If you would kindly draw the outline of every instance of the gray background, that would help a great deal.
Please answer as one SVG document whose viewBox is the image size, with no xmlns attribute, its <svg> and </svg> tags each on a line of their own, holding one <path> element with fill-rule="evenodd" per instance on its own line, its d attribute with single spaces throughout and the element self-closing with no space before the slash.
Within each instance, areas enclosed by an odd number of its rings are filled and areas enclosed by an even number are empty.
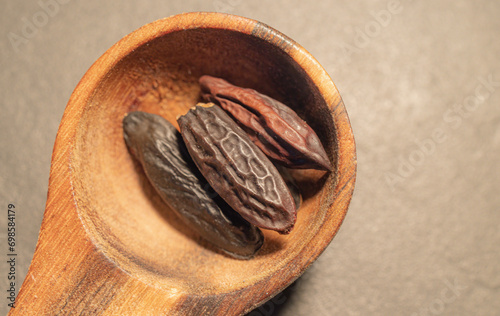
<svg viewBox="0 0 500 316">
<path fill-rule="evenodd" d="M 252 315 L 269 315 L 269 309 L 281 315 L 500 315 L 500 206 L 498 157 L 500 153 L 500 40 L 500 3 L 493 1 L 421 1 L 401 0 L 396 7 L 389 1 L 245 1 L 237 0 L 207 1 L 66 1 L 44 17 L 43 9 L 37 1 L 3 1 L 0 12 L 0 130 L 0 289 L 0 313 L 7 312 L 6 216 L 8 203 L 14 203 L 17 211 L 17 284 L 24 278 L 34 251 L 45 205 L 52 147 L 66 103 L 79 80 L 94 61 L 119 39 L 141 26 L 160 18 L 188 11 L 222 11 L 257 19 L 279 30 L 297 41 L 315 56 L 334 80 L 345 102 L 357 142 L 358 172 L 356 188 L 348 215 L 339 233 L 326 251 L 293 288 L 281 295 L 277 303 L 255 311 Z M 39 26 L 25 30 L 34 18 Z M 12 44 L 12 34 L 19 36 Z"/>
</svg>

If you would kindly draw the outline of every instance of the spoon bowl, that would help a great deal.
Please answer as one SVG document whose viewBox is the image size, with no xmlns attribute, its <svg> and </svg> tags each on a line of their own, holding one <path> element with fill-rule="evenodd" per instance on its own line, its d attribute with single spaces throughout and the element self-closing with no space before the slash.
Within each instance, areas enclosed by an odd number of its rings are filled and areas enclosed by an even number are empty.
<svg viewBox="0 0 500 316">
<path fill-rule="evenodd" d="M 71 96 L 61 123 L 54 148 L 46 209 L 34 258 L 11 315 L 66 313 L 116 314 L 235 315 L 247 312 L 274 296 L 300 276 L 328 245 L 341 225 L 352 195 L 356 171 L 355 145 L 349 121 L 341 97 L 329 76 L 311 55 L 291 39 L 262 23 L 237 16 L 215 13 L 187 13 L 160 20 L 144 26 L 116 43 L 89 69 Z M 303 195 L 294 230 L 287 236 L 264 230 L 265 241 L 261 250 L 251 260 L 237 260 L 217 251 L 181 222 L 159 198 L 128 151 L 123 139 L 122 118 L 131 111 L 143 111 L 161 115 L 176 126 L 176 116 L 185 114 L 200 98 L 198 78 L 206 74 L 223 78 L 236 85 L 254 89 L 286 104 L 296 111 L 318 134 L 335 168 L 333 172 L 298 170 L 292 172 Z"/>
</svg>

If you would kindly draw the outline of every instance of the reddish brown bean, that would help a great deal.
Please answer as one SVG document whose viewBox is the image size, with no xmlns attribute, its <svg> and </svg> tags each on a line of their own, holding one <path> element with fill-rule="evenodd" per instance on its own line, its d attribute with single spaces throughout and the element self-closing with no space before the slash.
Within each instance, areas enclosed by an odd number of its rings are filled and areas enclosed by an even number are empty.
<svg viewBox="0 0 500 316">
<path fill-rule="evenodd" d="M 219 105 L 230 114 L 247 133 L 254 143 L 268 156 L 276 162 L 290 168 L 308 168 L 332 170 L 332 166 L 321 142 L 314 130 L 291 109 L 282 103 L 254 90 L 235 86 L 222 79 L 205 75 L 199 79 L 204 99 Z"/>
</svg>

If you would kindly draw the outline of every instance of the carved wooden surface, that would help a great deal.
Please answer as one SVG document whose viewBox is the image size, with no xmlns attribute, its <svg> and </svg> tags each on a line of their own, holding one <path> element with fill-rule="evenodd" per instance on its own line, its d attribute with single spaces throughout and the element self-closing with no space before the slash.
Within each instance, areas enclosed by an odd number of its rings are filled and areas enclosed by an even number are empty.
<svg viewBox="0 0 500 316">
<path fill-rule="evenodd" d="M 229 15 L 208 13 L 189 13 L 154 22 L 125 37 L 111 48 L 88 70 L 71 97 L 62 120 L 54 148 L 46 209 L 34 258 L 10 315 L 74 314 L 141 315 L 236 315 L 247 312 L 278 293 L 302 274 L 332 240 L 343 220 L 352 195 L 356 172 L 355 144 L 346 111 L 336 87 L 321 66 L 300 46 L 282 34 L 259 22 Z M 260 91 L 290 106 L 317 132 L 336 170 L 329 174 L 316 170 L 300 170 L 293 173 L 303 194 L 303 200 L 294 230 L 287 237 L 265 230 L 265 243 L 256 257 L 248 261 L 234 259 L 219 253 L 197 237 L 171 213 L 136 169 L 123 141 L 121 121 L 127 112 L 138 110 L 159 114 L 176 125 L 175 119 L 198 101 L 200 90 L 197 79 L 205 74 L 226 78 L 235 84 Z"/>
</svg>

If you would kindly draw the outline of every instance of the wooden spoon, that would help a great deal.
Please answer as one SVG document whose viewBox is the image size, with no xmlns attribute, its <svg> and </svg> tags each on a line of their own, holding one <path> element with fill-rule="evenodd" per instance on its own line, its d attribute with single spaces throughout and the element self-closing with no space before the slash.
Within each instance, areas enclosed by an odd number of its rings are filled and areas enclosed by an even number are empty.
<svg viewBox="0 0 500 316">
<path fill-rule="evenodd" d="M 46 209 L 34 258 L 10 315 L 74 314 L 145 315 L 238 315 L 249 311 L 274 296 L 300 276 L 328 245 L 341 225 L 350 201 L 355 181 L 356 167 L 355 145 L 348 117 L 337 89 L 325 71 L 311 55 L 291 39 L 262 23 L 241 17 L 215 13 L 188 13 L 153 22 L 125 37 L 107 51 L 86 73 L 70 98 L 62 120 L 54 147 Z M 332 173 L 310 170 L 297 171 L 293 174 L 303 194 L 303 202 L 299 210 L 297 223 L 291 234 L 284 236 L 266 230 L 264 246 L 254 259 L 236 260 L 216 251 L 180 222 L 157 196 L 128 152 L 123 140 L 121 122 L 125 114 L 136 109 L 158 114 L 175 124 L 175 118 L 189 109 L 199 98 L 198 78 L 205 74 L 221 77 L 237 85 L 255 89 L 290 106 L 313 127 L 323 143 L 335 168 Z"/>
</svg>

